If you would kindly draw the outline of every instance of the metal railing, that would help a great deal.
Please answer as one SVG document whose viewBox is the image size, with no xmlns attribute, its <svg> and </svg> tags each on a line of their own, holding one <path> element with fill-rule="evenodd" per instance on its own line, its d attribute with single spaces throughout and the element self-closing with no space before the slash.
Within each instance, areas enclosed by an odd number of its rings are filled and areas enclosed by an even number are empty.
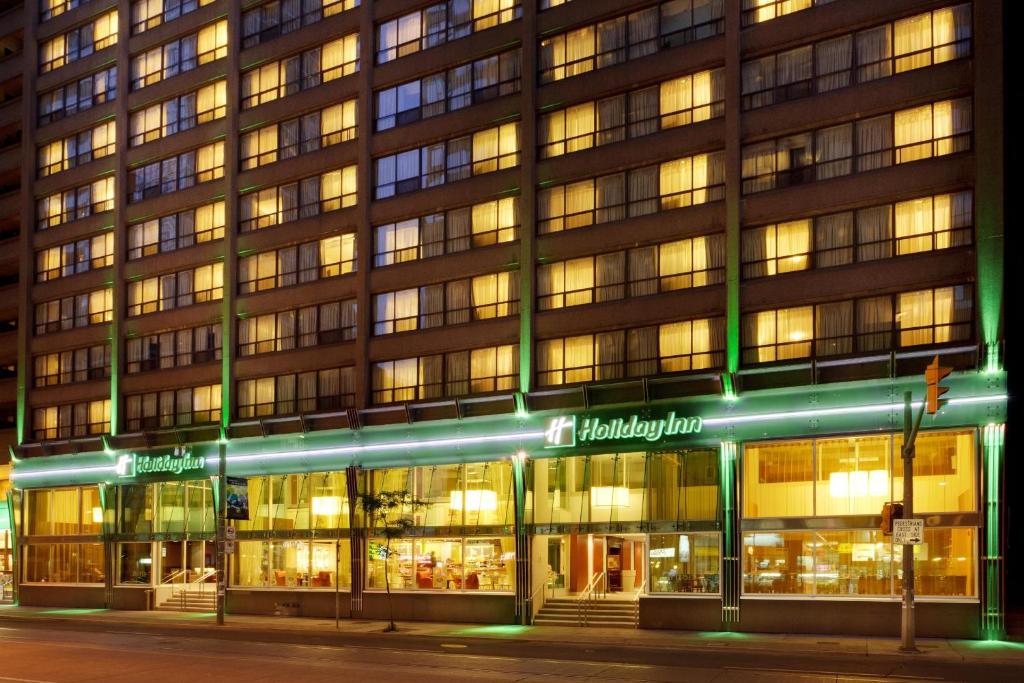
<svg viewBox="0 0 1024 683">
<path fill-rule="evenodd" d="M 545 578 L 533 591 L 527 600 L 527 604 L 530 609 L 530 622 L 532 625 L 537 614 L 544 606 L 546 599 L 546 594 L 544 590 L 549 584 L 549 580 Z M 539 604 L 534 603 L 539 593 L 540 597 Z"/>
<path fill-rule="evenodd" d="M 607 589 L 605 572 L 594 573 L 592 578 L 580 593 L 577 599 L 577 614 L 579 626 L 587 626 L 589 623 L 589 616 L 593 601 L 598 596 L 605 597 Z"/>
<path fill-rule="evenodd" d="M 633 614 L 634 628 L 639 628 L 639 598 L 645 590 L 649 579 L 645 578 L 639 587 L 634 592 L 632 601 L 633 603 Z"/>
<path fill-rule="evenodd" d="M 180 609 L 185 610 L 188 606 L 188 600 L 190 592 L 195 592 L 197 585 L 199 593 L 204 593 L 211 577 L 217 576 L 217 570 L 213 568 L 205 567 L 200 570 L 195 578 L 190 581 L 187 581 L 187 575 L 190 570 L 185 568 L 173 573 L 167 578 L 162 581 L 161 584 L 170 584 L 172 587 L 171 600 L 177 599 Z M 184 576 L 186 581 L 177 582 L 172 579 L 179 576 Z"/>
</svg>

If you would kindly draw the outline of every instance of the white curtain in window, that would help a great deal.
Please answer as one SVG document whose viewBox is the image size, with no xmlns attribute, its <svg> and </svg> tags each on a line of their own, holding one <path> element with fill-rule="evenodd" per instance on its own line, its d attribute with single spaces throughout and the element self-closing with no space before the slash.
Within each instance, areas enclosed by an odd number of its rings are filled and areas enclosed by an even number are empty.
<svg viewBox="0 0 1024 683">
<path fill-rule="evenodd" d="M 816 91 L 821 93 L 851 85 L 850 72 L 852 67 L 853 47 L 853 40 L 851 35 L 845 35 L 836 38 L 819 42 L 815 44 Z"/>
</svg>

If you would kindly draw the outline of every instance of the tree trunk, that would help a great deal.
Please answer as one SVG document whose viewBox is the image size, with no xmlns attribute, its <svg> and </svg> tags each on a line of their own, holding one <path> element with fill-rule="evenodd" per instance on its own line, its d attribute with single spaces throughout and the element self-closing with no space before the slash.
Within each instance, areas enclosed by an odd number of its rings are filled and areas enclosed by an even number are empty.
<svg viewBox="0 0 1024 683">
<path fill-rule="evenodd" d="M 389 536 L 386 543 L 385 562 L 385 579 L 387 600 L 389 609 L 389 625 L 385 632 L 393 632 L 398 630 L 394 620 L 393 611 L 393 606 L 392 597 L 390 589 L 389 564 L 391 557 L 391 539 Z"/>
</svg>

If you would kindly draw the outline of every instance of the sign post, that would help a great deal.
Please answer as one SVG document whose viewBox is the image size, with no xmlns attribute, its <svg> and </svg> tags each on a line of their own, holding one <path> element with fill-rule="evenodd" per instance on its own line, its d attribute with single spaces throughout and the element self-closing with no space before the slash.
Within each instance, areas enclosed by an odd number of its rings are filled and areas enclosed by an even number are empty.
<svg viewBox="0 0 1024 683">
<path fill-rule="evenodd" d="M 915 421 L 912 406 L 912 392 L 904 392 L 904 428 L 902 454 L 904 468 L 903 505 L 903 519 L 894 521 L 894 544 L 903 544 L 902 561 L 903 576 L 902 581 L 902 590 L 901 650 L 907 652 L 917 652 L 915 641 L 914 588 L 914 545 L 907 532 L 917 528 L 916 522 L 920 522 L 919 537 L 923 531 L 923 520 L 913 520 L 913 463 L 915 451 L 914 445 L 916 437 L 926 406 L 924 401 Z M 903 534 L 897 534 L 897 530 L 903 530 Z"/>
</svg>

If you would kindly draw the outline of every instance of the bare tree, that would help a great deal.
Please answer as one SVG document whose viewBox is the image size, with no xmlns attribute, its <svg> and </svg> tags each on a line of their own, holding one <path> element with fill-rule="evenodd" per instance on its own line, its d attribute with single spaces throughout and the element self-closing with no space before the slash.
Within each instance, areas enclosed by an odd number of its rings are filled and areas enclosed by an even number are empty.
<svg viewBox="0 0 1024 683">
<path fill-rule="evenodd" d="M 389 626 L 384 630 L 388 632 L 397 631 L 394 616 L 389 570 L 389 563 L 393 553 L 392 542 L 407 536 L 416 523 L 410 516 L 417 510 L 427 506 L 427 502 L 417 498 L 408 490 L 359 493 L 359 502 L 367 518 L 367 526 L 374 534 L 385 537 L 385 545 L 380 549 L 383 556 L 385 583 L 389 612 Z"/>
</svg>

